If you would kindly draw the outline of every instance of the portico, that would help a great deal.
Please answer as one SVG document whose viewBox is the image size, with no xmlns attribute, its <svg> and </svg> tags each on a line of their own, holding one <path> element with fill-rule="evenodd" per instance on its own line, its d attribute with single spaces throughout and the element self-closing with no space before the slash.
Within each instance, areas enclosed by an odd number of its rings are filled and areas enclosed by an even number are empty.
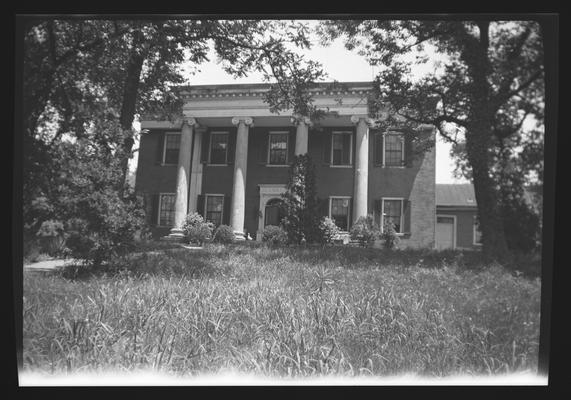
<svg viewBox="0 0 571 400">
<path fill-rule="evenodd" d="M 343 87 L 336 88 L 326 85 L 313 89 L 314 105 L 328 112 L 324 118 L 314 121 L 306 116 L 295 115 L 286 110 L 278 114 L 271 113 L 263 95 L 269 87 L 265 84 L 241 85 L 212 85 L 184 87 L 179 89 L 184 101 L 182 122 L 175 124 L 165 121 L 142 120 L 142 129 L 178 127 L 181 136 L 177 171 L 174 222 L 169 237 L 182 238 L 181 228 L 187 213 L 195 211 L 204 212 L 205 205 L 199 202 L 200 196 L 204 194 L 204 170 L 209 165 L 204 154 L 210 144 L 204 142 L 205 134 L 211 129 L 222 130 L 227 129 L 233 147 L 228 145 L 227 150 L 233 153 L 227 165 L 232 168 L 231 197 L 229 192 L 229 222 L 238 240 L 245 238 L 245 212 L 247 205 L 248 160 L 258 156 L 248 151 L 252 128 L 287 129 L 295 128 L 295 135 L 287 146 L 294 146 L 294 155 L 308 154 L 309 137 L 314 129 L 320 130 L 342 127 L 355 131 L 355 157 L 353 165 L 355 176 L 353 194 L 353 220 L 367 212 L 368 147 L 369 143 L 366 94 L 370 88 L 370 82 L 344 83 Z M 285 183 L 261 182 L 255 184 L 260 189 L 259 212 L 263 214 L 265 202 L 285 191 Z M 258 222 L 258 233 L 263 227 L 263 217 Z"/>
</svg>

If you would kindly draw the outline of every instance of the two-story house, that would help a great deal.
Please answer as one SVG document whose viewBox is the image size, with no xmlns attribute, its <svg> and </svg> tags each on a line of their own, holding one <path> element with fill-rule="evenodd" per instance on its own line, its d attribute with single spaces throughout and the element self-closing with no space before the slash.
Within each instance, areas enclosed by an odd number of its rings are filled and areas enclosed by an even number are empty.
<svg viewBox="0 0 571 400">
<path fill-rule="evenodd" d="M 189 212 L 196 211 L 217 225 L 226 224 L 232 227 L 238 239 L 248 236 L 259 241 L 262 229 L 268 225 L 278 225 L 281 217 L 279 210 L 280 195 L 285 191 L 291 163 L 295 155 L 309 153 L 316 167 L 317 194 L 322 201 L 321 214 L 332 218 L 342 230 L 348 231 L 358 217 L 373 214 L 376 223 L 382 225 L 385 220 L 393 221 L 405 247 L 435 247 L 436 206 L 435 191 L 435 149 L 415 156 L 409 135 L 395 127 L 383 131 L 371 128 L 367 97 L 373 85 L 369 82 L 345 82 L 337 87 L 324 83 L 313 90 L 314 104 L 331 112 L 324 118 L 314 121 L 286 113 L 272 114 L 262 97 L 269 85 L 263 84 L 215 85 L 190 86 L 179 88 L 184 100 L 182 121 L 178 123 L 148 119 L 140 121 L 142 130 L 136 179 L 136 191 L 144 196 L 149 220 L 155 236 L 182 237 L 180 226 Z M 434 135 L 434 129 L 424 127 L 424 134 Z"/>
</svg>

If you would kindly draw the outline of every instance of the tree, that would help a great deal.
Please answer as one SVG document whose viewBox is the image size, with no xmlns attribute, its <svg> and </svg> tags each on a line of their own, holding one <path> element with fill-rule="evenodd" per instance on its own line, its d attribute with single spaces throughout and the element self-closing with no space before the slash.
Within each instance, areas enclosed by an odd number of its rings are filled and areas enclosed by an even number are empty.
<svg viewBox="0 0 571 400">
<path fill-rule="evenodd" d="M 532 115 L 539 121 L 543 120 L 544 77 L 542 31 L 540 25 L 533 21 L 491 21 L 482 19 L 474 21 L 447 20 L 443 21 L 382 20 L 370 21 L 325 21 L 319 30 L 325 41 L 345 35 L 347 49 L 358 48 L 373 64 L 386 66 L 375 79 L 376 95 L 372 100 L 373 110 L 388 109 L 397 122 L 431 124 L 437 127 L 442 137 L 455 144 L 462 144 L 456 154 L 470 171 L 474 186 L 485 255 L 502 260 L 509 256 L 499 199 L 499 184 L 492 172 L 496 164 L 494 155 L 500 145 L 511 146 L 510 140 L 521 135 L 524 122 Z M 441 58 L 441 74 L 431 73 L 420 79 L 412 79 L 410 55 L 418 55 L 416 63 L 426 63 L 429 58 L 423 51 L 429 44 Z"/>
<path fill-rule="evenodd" d="M 134 135 L 132 124 L 136 114 L 149 114 L 173 120 L 181 115 L 182 99 L 172 87 L 186 81 L 179 67 L 184 61 L 197 65 L 206 60 L 210 47 L 214 48 L 226 71 L 236 76 L 243 76 L 254 70 L 262 72 L 266 80 L 274 80 L 265 99 L 274 112 L 289 108 L 306 112 L 311 109 L 311 97 L 306 89 L 324 74 L 317 63 L 309 62 L 292 51 L 292 47 L 308 47 L 307 30 L 303 24 L 285 21 L 243 20 L 81 20 L 33 19 L 24 27 L 24 123 L 24 215 L 33 219 L 32 203 L 38 198 L 49 197 L 57 171 L 53 164 L 54 154 L 63 139 L 84 139 L 118 160 L 122 178 L 113 182 L 120 197 L 124 191 L 129 159 L 133 152 Z"/>
<path fill-rule="evenodd" d="M 287 190 L 283 195 L 285 216 L 283 222 L 283 226 L 288 236 L 289 243 L 301 244 L 304 240 L 308 243 L 318 243 L 321 239 L 319 209 L 319 201 L 316 194 L 315 169 L 311 157 L 307 154 L 295 156 L 292 164 L 287 185 Z"/>
</svg>

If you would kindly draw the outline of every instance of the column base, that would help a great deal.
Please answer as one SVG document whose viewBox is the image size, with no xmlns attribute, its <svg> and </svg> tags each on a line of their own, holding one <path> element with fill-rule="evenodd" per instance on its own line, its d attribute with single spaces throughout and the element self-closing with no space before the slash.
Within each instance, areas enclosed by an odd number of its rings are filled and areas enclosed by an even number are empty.
<svg viewBox="0 0 571 400">
<path fill-rule="evenodd" d="M 236 241 L 244 241 L 246 240 L 246 236 L 243 232 L 235 231 L 234 232 L 234 237 Z"/>
</svg>

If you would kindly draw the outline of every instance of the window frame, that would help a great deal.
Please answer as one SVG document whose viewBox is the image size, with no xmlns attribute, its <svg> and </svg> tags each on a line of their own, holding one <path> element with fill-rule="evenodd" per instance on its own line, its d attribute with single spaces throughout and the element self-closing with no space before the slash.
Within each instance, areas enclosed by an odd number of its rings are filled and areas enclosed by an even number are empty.
<svg viewBox="0 0 571 400">
<path fill-rule="evenodd" d="M 220 224 L 215 226 L 219 226 L 223 224 L 224 218 L 224 209 L 225 197 L 227 197 L 223 194 L 219 194 L 209 193 L 208 194 L 204 194 L 204 211 L 203 209 L 204 220 L 208 222 L 207 211 L 208 213 L 208 198 L 211 197 L 222 197 L 222 209 L 220 219 Z"/>
<path fill-rule="evenodd" d="M 343 131 L 332 131 L 331 134 L 330 162 L 329 165 L 334 168 L 353 168 L 353 140 L 354 132 L 350 130 L 345 130 Z M 350 137 L 349 144 L 350 142 L 349 151 L 349 164 L 334 164 L 333 154 L 334 146 L 334 135 L 349 135 Z"/>
<path fill-rule="evenodd" d="M 385 212 L 384 214 L 385 206 L 385 200 L 393 201 L 398 200 L 401 202 L 400 215 L 399 228 L 399 232 L 396 232 L 398 236 L 404 236 L 406 232 L 402 232 L 404 227 L 404 201 L 407 199 L 400 197 L 381 197 L 381 209 L 380 228 L 381 232 L 384 232 L 384 222 Z"/>
<path fill-rule="evenodd" d="M 393 168 L 404 168 L 406 160 L 405 159 L 405 145 L 406 147 L 405 137 L 404 133 L 396 131 L 386 131 L 382 133 L 383 146 L 382 163 L 382 167 Z M 386 135 L 395 136 L 399 137 L 402 143 L 401 158 L 401 165 L 386 165 L 386 154 L 387 150 L 386 141 Z"/>
<path fill-rule="evenodd" d="M 230 140 L 230 132 L 228 131 L 211 131 L 209 134 L 208 161 L 207 165 L 210 166 L 227 166 L 228 164 L 228 156 Z M 213 141 L 213 137 L 216 135 L 226 135 L 227 140 L 226 141 L 226 145 L 225 162 L 223 163 L 212 163 L 211 160 L 212 147 Z"/>
<path fill-rule="evenodd" d="M 266 166 L 271 167 L 289 167 L 289 143 L 290 131 L 268 131 L 268 142 L 267 153 Z M 286 160 L 285 164 L 271 164 L 271 135 L 286 135 Z"/>
<path fill-rule="evenodd" d="M 482 246 L 481 237 L 482 234 L 480 229 L 479 228 L 479 224 L 477 220 L 477 216 L 473 216 L 473 242 L 472 244 L 476 246 Z M 479 242 L 476 241 L 477 233 L 478 232 L 479 232 L 480 240 Z"/>
<path fill-rule="evenodd" d="M 345 231 L 341 230 L 343 231 L 340 232 L 345 233 L 349 232 L 350 228 L 351 220 L 351 206 L 352 196 L 329 196 L 329 204 L 328 217 L 333 220 L 332 213 L 332 203 L 334 199 L 336 200 L 340 199 L 342 200 L 346 199 L 350 201 L 347 207 L 347 230 Z M 340 226 L 339 229 L 341 229 Z"/>
<path fill-rule="evenodd" d="M 173 211 L 172 209 L 173 215 L 175 211 L 176 195 L 176 193 L 172 192 L 162 192 L 160 193 L 159 194 L 158 206 L 157 215 L 157 222 L 156 220 L 157 227 L 172 227 L 172 225 L 161 225 L 161 212 L 162 202 L 163 196 L 167 195 L 171 195 L 174 197 L 173 204 Z M 174 215 L 173 216 L 173 225 L 174 223 Z"/>
<path fill-rule="evenodd" d="M 177 154 L 177 163 L 167 163 L 165 160 L 168 140 L 167 139 L 168 136 L 178 136 L 179 138 L 179 143 L 178 150 L 180 154 L 180 132 L 166 132 L 164 133 L 163 144 L 163 148 L 161 161 L 161 165 L 164 166 L 174 166 L 178 165 L 178 162 L 179 154 Z"/>
</svg>

